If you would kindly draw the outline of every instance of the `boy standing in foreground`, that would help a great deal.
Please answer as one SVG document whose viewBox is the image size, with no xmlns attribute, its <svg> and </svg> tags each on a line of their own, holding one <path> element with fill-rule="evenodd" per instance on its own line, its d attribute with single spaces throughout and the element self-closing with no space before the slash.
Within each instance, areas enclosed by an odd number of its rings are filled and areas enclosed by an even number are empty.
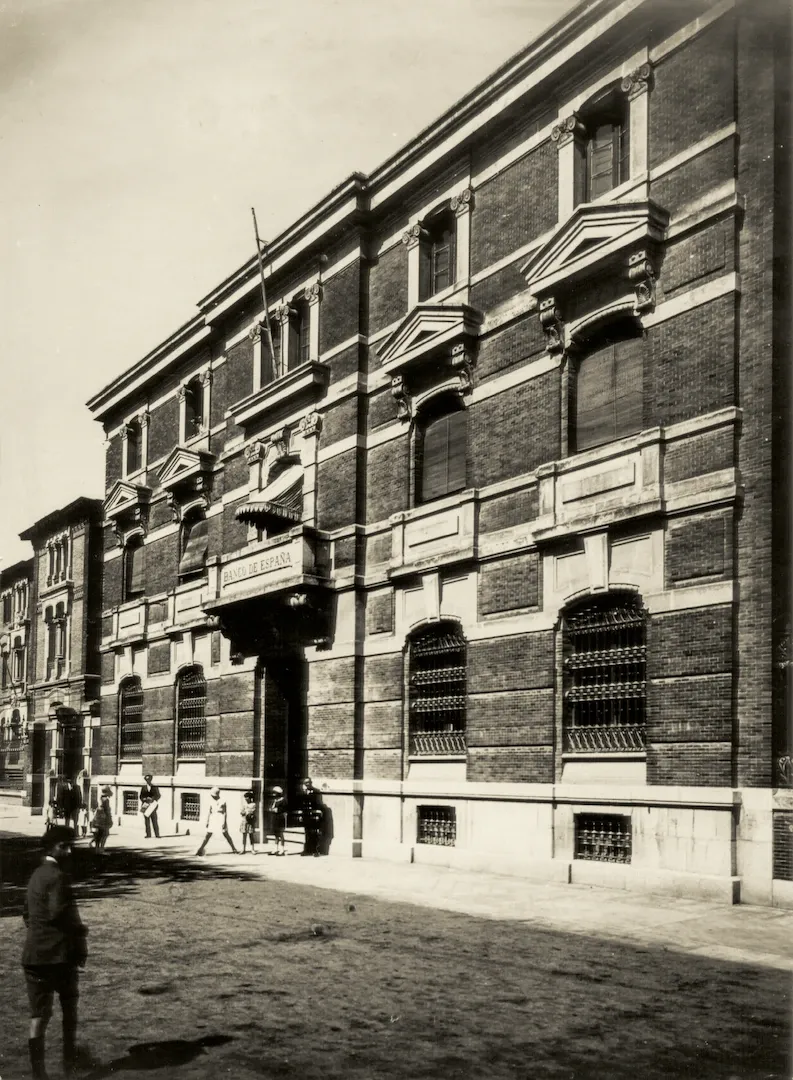
<svg viewBox="0 0 793 1080">
<path fill-rule="evenodd" d="M 62 1011 L 64 1072 L 72 1076 L 76 1068 L 76 1043 L 78 988 L 78 968 L 84 967 L 87 959 L 86 930 L 81 921 L 73 896 L 69 878 L 63 867 L 71 854 L 74 832 L 68 826 L 55 825 L 46 832 L 43 840 L 44 858 L 29 880 L 22 916 L 27 932 L 22 958 L 30 1007 L 29 1049 L 33 1078 L 46 1080 L 45 1059 L 45 1033 L 52 1011 L 54 993 L 58 994 Z"/>
</svg>

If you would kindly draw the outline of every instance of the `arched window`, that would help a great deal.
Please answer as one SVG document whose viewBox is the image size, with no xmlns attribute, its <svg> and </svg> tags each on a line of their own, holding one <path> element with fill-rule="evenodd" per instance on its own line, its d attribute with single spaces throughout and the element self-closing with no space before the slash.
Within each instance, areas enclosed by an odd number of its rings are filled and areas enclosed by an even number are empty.
<svg viewBox="0 0 793 1080">
<path fill-rule="evenodd" d="M 143 449 L 142 438 L 142 429 L 140 421 L 134 418 L 127 426 L 126 451 L 126 471 L 127 475 L 134 473 L 141 469 L 142 465 L 142 453 Z"/>
<path fill-rule="evenodd" d="M 455 280 L 456 219 L 454 213 L 449 209 L 433 215 L 423 222 L 419 247 L 419 300 L 423 302 L 452 285 Z"/>
<path fill-rule="evenodd" d="M 124 565 L 123 569 L 124 591 L 123 599 L 127 601 L 143 596 L 145 590 L 144 579 L 144 565 L 145 551 L 141 535 L 135 535 L 128 540 L 124 549 Z"/>
<path fill-rule="evenodd" d="M 182 524 L 181 543 L 181 553 L 178 573 L 181 579 L 205 573 L 208 550 L 208 523 L 201 510 L 190 511 Z"/>
<path fill-rule="evenodd" d="M 181 759 L 205 759 L 206 727 L 206 684 L 201 666 L 194 666 L 183 670 L 178 675 L 176 685 L 177 755 Z"/>
<path fill-rule="evenodd" d="M 584 107 L 578 115 L 583 128 L 576 141 L 579 157 L 577 168 L 578 177 L 576 202 L 591 202 L 630 178 L 628 101 L 625 95 L 618 90 L 612 90 Z"/>
<path fill-rule="evenodd" d="M 455 399 L 443 396 L 435 400 L 418 418 L 416 440 L 415 500 L 417 504 L 422 504 L 464 489 L 466 485 L 467 431 L 467 414 Z"/>
<path fill-rule="evenodd" d="M 612 441 L 640 431 L 643 425 L 643 411 L 644 339 L 632 321 L 621 320 L 607 326 L 584 343 L 573 382 L 570 415 L 570 445 L 577 452 Z"/>
<path fill-rule="evenodd" d="M 466 698 L 466 642 L 455 623 L 441 623 L 416 635 L 410 642 L 408 652 L 409 674 L 408 684 L 409 700 L 409 752 L 411 756 L 453 756 L 465 754 Z"/>
<path fill-rule="evenodd" d="M 122 682 L 119 689 L 119 703 L 118 701 L 120 735 L 119 740 L 120 756 L 121 760 L 140 760 L 142 755 L 143 717 L 143 705 L 144 701 L 140 678 L 136 677 L 129 677 Z"/>
<path fill-rule="evenodd" d="M 626 593 L 615 593 L 598 597 L 568 611 L 563 620 L 564 690 L 564 751 L 577 753 L 643 751 L 645 746 L 646 707 L 646 615 L 639 597 Z"/>
<path fill-rule="evenodd" d="M 205 424 L 204 409 L 204 387 L 200 377 L 196 376 L 189 381 L 185 388 L 185 438 L 187 439 L 202 432 Z"/>
</svg>

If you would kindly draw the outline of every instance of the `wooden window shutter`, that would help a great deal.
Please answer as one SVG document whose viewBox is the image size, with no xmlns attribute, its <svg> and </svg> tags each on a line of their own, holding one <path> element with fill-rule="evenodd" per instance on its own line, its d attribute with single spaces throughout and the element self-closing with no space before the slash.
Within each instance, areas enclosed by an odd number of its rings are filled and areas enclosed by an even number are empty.
<svg viewBox="0 0 793 1080">
<path fill-rule="evenodd" d="M 194 522 L 190 528 L 185 547 L 179 566 L 179 574 L 181 575 L 204 570 L 208 549 L 208 523 L 204 518 Z"/>
<path fill-rule="evenodd" d="M 589 197 L 590 201 L 595 199 L 615 186 L 614 172 L 615 162 L 617 156 L 615 142 L 619 134 L 620 126 L 609 122 L 598 126 L 593 130 L 589 140 L 588 151 Z"/>
<path fill-rule="evenodd" d="M 466 476 L 466 415 L 464 410 L 456 410 L 429 421 L 424 431 L 422 443 L 420 501 L 426 502 L 465 488 Z"/>
<path fill-rule="evenodd" d="M 142 594 L 144 590 L 144 546 L 139 543 L 128 546 L 126 552 L 126 599 Z"/>
<path fill-rule="evenodd" d="M 579 451 L 610 441 L 615 437 L 614 396 L 614 346 L 610 342 L 594 350 L 584 357 L 579 365 L 575 398 L 575 448 Z"/>
<path fill-rule="evenodd" d="M 619 438 L 640 431 L 643 426 L 643 363 L 644 337 L 636 337 L 616 342 L 614 348 L 615 436 Z"/>
</svg>

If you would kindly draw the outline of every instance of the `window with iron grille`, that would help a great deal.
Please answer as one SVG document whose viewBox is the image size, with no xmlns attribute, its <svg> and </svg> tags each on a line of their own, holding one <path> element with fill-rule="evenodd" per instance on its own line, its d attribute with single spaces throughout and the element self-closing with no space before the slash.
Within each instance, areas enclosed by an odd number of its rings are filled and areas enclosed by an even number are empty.
<svg viewBox="0 0 793 1080">
<path fill-rule="evenodd" d="M 139 811 L 139 795 L 137 791 L 126 790 L 122 792 L 122 811 L 124 815 L 136 815 Z"/>
<path fill-rule="evenodd" d="M 466 713 L 466 642 L 455 624 L 441 624 L 419 634 L 410 641 L 409 649 L 409 755 L 414 756 L 464 756 L 466 751 L 465 731 Z"/>
<path fill-rule="evenodd" d="M 441 846 L 455 846 L 456 838 L 456 808 L 446 806 L 418 806 L 417 811 L 417 843 Z"/>
<path fill-rule="evenodd" d="M 205 713 L 206 705 L 206 684 L 201 667 L 196 666 L 181 672 L 177 679 L 176 698 L 177 730 L 177 757 L 183 759 L 203 759 L 205 755 L 206 725 Z"/>
<path fill-rule="evenodd" d="M 564 705 L 563 750 L 570 753 L 597 753 L 642 752 L 645 748 L 646 716 L 646 614 L 638 597 L 627 594 L 609 594 L 565 613 L 563 625 L 564 659 Z"/>
<path fill-rule="evenodd" d="M 631 862 L 631 819 L 627 816 L 602 814 L 576 814 L 575 819 L 575 842 L 574 855 L 576 859 L 627 864 Z"/>
<path fill-rule="evenodd" d="M 453 284 L 455 280 L 456 219 L 450 210 L 434 216 L 423 223 L 420 242 L 419 261 L 419 301 L 426 300 Z"/>
<path fill-rule="evenodd" d="M 180 819 L 187 821 L 199 821 L 200 817 L 200 794 L 185 792 L 181 794 L 181 800 Z"/>
<path fill-rule="evenodd" d="M 777 880 L 793 881 L 793 811 L 785 810 L 773 811 L 773 878 Z"/>
<path fill-rule="evenodd" d="M 144 699 L 140 678 L 134 677 L 123 680 L 119 690 L 120 758 L 124 760 L 140 760 L 142 753 L 143 715 L 143 705 Z"/>
</svg>

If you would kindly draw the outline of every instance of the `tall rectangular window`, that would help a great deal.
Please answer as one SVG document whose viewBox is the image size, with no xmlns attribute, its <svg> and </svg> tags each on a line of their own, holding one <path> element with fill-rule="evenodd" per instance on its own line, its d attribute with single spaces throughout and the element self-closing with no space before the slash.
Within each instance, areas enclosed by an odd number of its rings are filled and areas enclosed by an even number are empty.
<svg viewBox="0 0 793 1080">
<path fill-rule="evenodd" d="M 575 380 L 571 440 L 577 452 L 636 433 L 642 429 L 643 417 L 643 363 L 644 341 L 641 336 L 616 341 L 605 339 L 585 353 L 579 364 Z"/>
<path fill-rule="evenodd" d="M 177 735 L 177 756 L 181 759 L 201 759 L 205 758 L 206 724 L 205 714 L 207 691 L 202 669 L 198 666 L 183 671 L 178 675 L 176 691 Z"/>
<path fill-rule="evenodd" d="M 455 216 L 449 212 L 431 219 L 423 225 L 419 257 L 419 300 L 423 302 L 452 285 L 455 281 L 456 239 Z"/>
<path fill-rule="evenodd" d="M 464 489 L 466 485 L 467 429 L 467 415 L 464 409 L 457 408 L 439 415 L 430 413 L 424 422 L 420 421 L 417 431 L 416 456 L 416 503 L 425 503 Z"/>
<path fill-rule="evenodd" d="M 144 699 L 140 678 L 134 677 L 125 680 L 120 687 L 119 696 L 120 758 L 126 760 L 140 760 L 142 753 L 143 718 Z"/>
</svg>

